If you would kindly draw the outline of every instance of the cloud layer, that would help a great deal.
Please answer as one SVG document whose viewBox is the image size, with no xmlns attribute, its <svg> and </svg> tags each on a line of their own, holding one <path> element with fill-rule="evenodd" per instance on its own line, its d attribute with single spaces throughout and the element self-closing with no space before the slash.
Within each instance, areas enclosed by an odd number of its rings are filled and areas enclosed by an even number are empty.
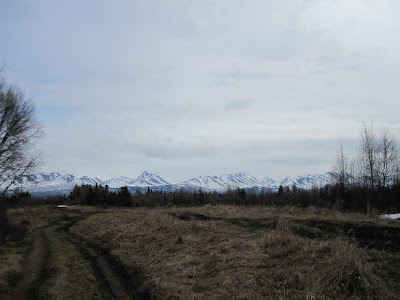
<svg viewBox="0 0 400 300">
<path fill-rule="evenodd" d="M 350 147 L 355 144 L 363 121 L 391 127 L 396 134 L 400 128 L 399 74 L 400 60 L 400 20 L 397 15 L 400 5 L 399 1 L 335 0 L 319 1 L 97 1 L 70 1 L 62 3 L 48 1 L 3 1 L 0 5 L 0 31 L 2 38 L 0 57 L 8 79 L 19 84 L 36 101 L 39 117 L 46 125 L 47 137 L 41 144 L 47 159 L 44 169 L 106 177 L 133 175 L 147 169 L 176 180 L 205 173 L 220 173 L 234 171 L 247 171 L 258 176 L 272 176 L 295 175 L 329 170 L 340 139 L 348 139 Z"/>
</svg>

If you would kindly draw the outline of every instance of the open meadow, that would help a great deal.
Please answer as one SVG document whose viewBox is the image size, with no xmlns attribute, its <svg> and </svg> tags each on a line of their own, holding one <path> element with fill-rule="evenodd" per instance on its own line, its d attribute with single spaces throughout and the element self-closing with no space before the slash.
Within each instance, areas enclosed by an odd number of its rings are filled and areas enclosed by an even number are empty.
<svg viewBox="0 0 400 300">
<path fill-rule="evenodd" d="M 0 294 L 6 297 L 19 292 L 20 284 L 24 281 L 34 247 L 34 240 L 43 235 L 42 252 L 48 253 L 41 258 L 42 265 L 36 270 L 40 275 L 21 289 L 28 289 L 39 298 L 62 299 L 89 297 L 93 299 L 125 298 L 140 299 L 351 299 L 397 299 L 400 294 L 400 221 L 378 219 L 360 214 L 343 213 L 319 208 L 216 206 L 207 205 L 196 207 L 106 209 L 76 206 L 61 210 L 46 206 L 26 207 L 8 210 L 8 217 L 16 224 L 29 224 L 23 237 L 17 241 L 9 240 L 0 245 Z"/>
</svg>

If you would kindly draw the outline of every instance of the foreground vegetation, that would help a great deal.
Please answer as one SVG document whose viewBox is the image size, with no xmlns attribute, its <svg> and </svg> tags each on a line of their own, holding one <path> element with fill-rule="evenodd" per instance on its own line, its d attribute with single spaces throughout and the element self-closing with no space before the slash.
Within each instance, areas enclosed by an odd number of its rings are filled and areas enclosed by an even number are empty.
<svg viewBox="0 0 400 300">
<path fill-rule="evenodd" d="M 67 211 L 60 211 L 48 206 L 25 207 L 11 208 L 7 212 L 11 234 L 5 237 L 0 246 L 0 299 L 2 295 L 11 299 L 21 295 L 11 293 L 21 285 L 23 289 L 27 289 L 30 298 L 53 299 L 104 299 L 102 295 L 108 295 L 100 285 L 90 264 L 74 244 L 66 236 L 63 229 L 70 221 L 95 212 L 95 208 L 81 207 L 77 210 Z M 41 253 L 32 253 L 33 244 L 38 238 L 39 231 L 44 237 Z M 28 284 L 20 283 L 29 271 L 38 274 L 34 281 Z M 32 270 L 26 270 L 30 260 L 41 260 L 41 265 Z M 23 228 L 20 224 L 26 224 Z"/>
<path fill-rule="evenodd" d="M 50 299 L 76 299 L 76 296 L 86 295 L 86 299 L 102 299 L 100 284 L 97 282 L 92 270 L 90 264 L 73 244 L 54 227 L 50 227 L 45 230 L 46 237 L 49 243 L 49 251 L 51 254 L 49 258 L 46 283 L 41 289 L 41 294 Z"/>
<path fill-rule="evenodd" d="M 0 297 L 12 291 L 24 274 L 34 232 L 41 231 L 45 239 L 48 253 L 41 269 L 40 284 L 31 292 L 39 298 L 54 299 L 86 298 L 97 299 L 114 298 L 94 263 L 77 241 L 81 240 L 106 257 L 116 272 L 115 276 L 134 298 L 161 299 L 299 299 L 396 299 L 400 293 L 400 225 L 398 221 L 383 220 L 357 213 L 346 213 L 314 207 L 304 208 L 297 207 L 205 205 L 194 207 L 147 208 L 114 208 L 104 209 L 76 206 L 61 210 L 46 206 L 13 208 L 6 211 L 11 224 L 29 224 L 19 241 L 8 237 L 0 246 Z"/>
<path fill-rule="evenodd" d="M 319 298 L 394 299 L 400 292 L 398 283 L 400 273 L 398 269 L 400 228 L 397 223 L 382 221 L 356 214 L 345 214 L 312 208 L 303 210 L 295 208 L 214 206 L 205 206 L 196 208 L 147 209 L 143 208 L 94 215 L 70 228 L 72 232 L 96 246 L 109 252 L 112 258 L 118 261 L 139 288 L 148 292 L 151 298 L 172 299 L 210 299 Z"/>
</svg>

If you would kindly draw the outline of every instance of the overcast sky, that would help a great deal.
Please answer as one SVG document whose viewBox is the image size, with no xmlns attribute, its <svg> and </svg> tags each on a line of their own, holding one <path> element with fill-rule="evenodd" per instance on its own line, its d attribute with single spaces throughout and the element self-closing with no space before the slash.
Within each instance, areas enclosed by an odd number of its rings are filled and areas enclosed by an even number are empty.
<svg viewBox="0 0 400 300">
<path fill-rule="evenodd" d="M 194 1 L 184 0 L 102 1 L 4 0 L 0 4 L 0 64 L 4 67 L 7 81 L 18 84 L 36 104 L 38 117 L 45 125 L 46 137 L 38 145 L 44 152 L 45 163 L 41 170 L 109 178 L 123 175 L 133 177 L 145 170 L 156 173 L 171 181 L 177 181 L 200 175 L 245 171 L 259 177 L 269 176 L 274 178 L 330 171 L 341 139 L 348 148 L 356 147 L 362 122 L 372 122 L 377 126 L 389 126 L 394 133 L 400 134 L 400 1 L 372 0 L 258 0 Z"/>
</svg>

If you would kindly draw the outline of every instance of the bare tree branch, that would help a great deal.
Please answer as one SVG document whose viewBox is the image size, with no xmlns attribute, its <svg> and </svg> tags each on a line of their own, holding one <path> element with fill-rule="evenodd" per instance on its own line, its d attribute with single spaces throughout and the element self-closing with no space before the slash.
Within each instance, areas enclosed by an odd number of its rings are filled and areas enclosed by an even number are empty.
<svg viewBox="0 0 400 300">
<path fill-rule="evenodd" d="M 35 116 L 35 108 L 32 101 L 26 98 L 24 94 L 18 87 L 7 84 L 4 78 L 0 76 L 0 193 L 0 197 L 4 197 L 11 186 L 19 179 L 23 176 L 33 171 L 38 165 L 40 161 L 40 157 L 34 153 L 34 147 L 36 142 L 43 134 L 43 127 Z"/>
</svg>

